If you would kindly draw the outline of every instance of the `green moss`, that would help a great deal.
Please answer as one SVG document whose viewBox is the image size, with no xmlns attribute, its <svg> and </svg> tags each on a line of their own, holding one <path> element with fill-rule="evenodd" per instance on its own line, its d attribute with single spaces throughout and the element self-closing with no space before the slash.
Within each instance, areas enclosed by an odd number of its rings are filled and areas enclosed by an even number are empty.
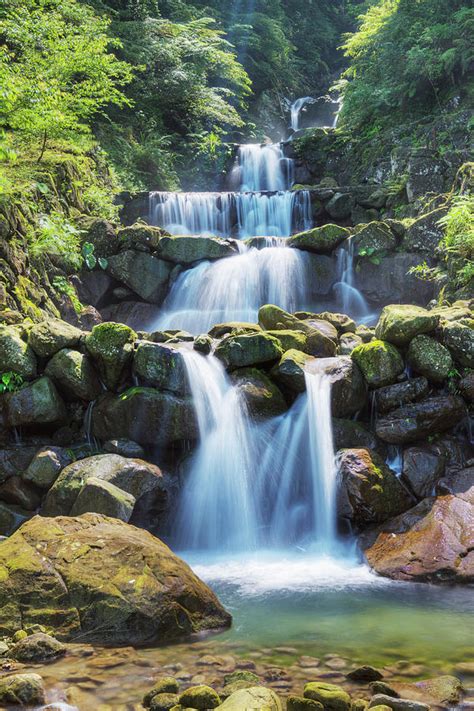
<svg viewBox="0 0 474 711">
<path fill-rule="evenodd" d="M 361 370 L 368 385 L 375 387 L 386 385 L 393 383 L 396 379 L 404 370 L 404 363 L 402 358 L 396 347 L 385 341 L 379 340 L 375 340 L 358 346 L 352 351 L 351 357 Z"/>
</svg>

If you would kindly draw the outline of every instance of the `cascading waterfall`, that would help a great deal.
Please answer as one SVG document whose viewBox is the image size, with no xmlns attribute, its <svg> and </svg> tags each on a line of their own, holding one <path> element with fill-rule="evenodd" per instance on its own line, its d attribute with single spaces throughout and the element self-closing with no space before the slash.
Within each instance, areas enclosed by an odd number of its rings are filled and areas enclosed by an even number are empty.
<svg viewBox="0 0 474 711">
<path fill-rule="evenodd" d="M 291 104 L 290 111 L 290 125 L 293 131 L 298 131 L 300 127 L 301 112 L 306 105 L 310 103 L 314 103 L 317 101 L 312 97 L 307 96 L 305 97 L 301 97 L 297 99 Z"/>
<path fill-rule="evenodd" d="M 343 313 L 349 313 L 355 318 L 362 321 L 370 319 L 370 309 L 365 299 L 362 294 L 355 285 L 354 252 L 354 243 L 351 236 L 337 252 L 337 259 L 339 280 L 333 287 L 338 299 L 340 303 L 339 307 Z"/>
</svg>

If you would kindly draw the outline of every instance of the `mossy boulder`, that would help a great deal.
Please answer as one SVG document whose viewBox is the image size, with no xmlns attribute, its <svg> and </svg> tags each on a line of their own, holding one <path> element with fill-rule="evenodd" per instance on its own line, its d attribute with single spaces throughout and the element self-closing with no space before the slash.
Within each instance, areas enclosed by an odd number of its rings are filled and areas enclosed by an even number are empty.
<svg viewBox="0 0 474 711">
<path fill-rule="evenodd" d="M 288 239 L 288 246 L 312 252 L 324 254 L 330 254 L 346 239 L 350 236 L 350 231 L 346 228 L 333 224 L 327 224 L 321 227 L 317 227 L 301 233 L 300 233 Z"/>
<path fill-rule="evenodd" d="M 177 694 L 179 690 L 179 685 L 177 681 L 174 677 L 163 677 L 158 679 L 152 688 L 144 695 L 142 703 L 145 708 L 149 708 L 152 698 L 159 694 Z"/>
<path fill-rule="evenodd" d="M 302 330 L 301 325 L 301 320 L 279 307 L 271 304 L 266 304 L 259 309 L 258 317 L 259 325 L 267 331 L 282 330 Z"/>
<path fill-rule="evenodd" d="M 283 350 L 279 342 L 274 336 L 262 332 L 260 333 L 253 333 L 227 336 L 220 342 L 215 351 L 215 355 L 230 369 L 263 363 L 270 363 L 280 358 L 283 354 Z"/>
<path fill-rule="evenodd" d="M 0 375 L 4 373 L 11 372 L 16 373 L 24 378 L 31 378 L 35 377 L 37 369 L 37 364 L 35 354 L 29 345 L 22 339 L 18 330 L 11 326 L 0 325 Z"/>
<path fill-rule="evenodd" d="M 8 675 L 0 678 L 0 704 L 7 706 L 34 706 L 43 705 L 46 701 L 45 688 L 41 676 L 34 673 Z"/>
<path fill-rule="evenodd" d="M 182 706 L 205 711 L 208 709 L 218 708 L 221 704 L 221 699 L 215 690 L 208 686 L 204 685 L 200 685 L 187 688 L 179 697 L 179 702 Z"/>
<path fill-rule="evenodd" d="M 98 513 L 127 522 L 129 521 L 132 515 L 136 501 L 134 496 L 124 491 L 110 482 L 94 477 L 89 477 L 80 490 L 70 512 L 71 516 L 78 516 L 85 513 L 91 512 Z"/>
<path fill-rule="evenodd" d="M 414 371 L 424 376 L 433 383 L 441 383 L 446 380 L 453 366 L 453 361 L 450 353 L 448 349 L 433 338 L 426 335 L 418 335 L 410 342 L 407 355 L 408 364 L 412 367 Z"/>
<path fill-rule="evenodd" d="M 36 663 L 53 661 L 65 655 L 66 651 L 65 645 L 50 635 L 39 632 L 26 636 L 11 647 L 8 652 L 8 657 L 24 663 L 32 662 Z"/>
<path fill-rule="evenodd" d="M 368 385 L 375 388 L 394 383 L 399 375 L 404 372 L 404 364 L 403 359 L 397 348 L 390 343 L 379 339 L 356 347 L 352 352 L 351 356 L 353 360 L 359 367 Z"/>
<path fill-rule="evenodd" d="M 179 395 L 189 395 L 189 383 L 183 354 L 181 350 L 169 344 L 164 344 L 140 341 L 133 356 L 133 373 L 140 384 L 160 388 Z"/>
<path fill-rule="evenodd" d="M 355 348 L 363 344 L 362 338 L 354 333 L 346 333 L 342 334 L 339 342 L 339 353 L 342 355 L 351 355 Z"/>
<path fill-rule="evenodd" d="M 69 348 L 65 348 L 57 352 L 47 364 L 44 372 L 55 383 L 59 390 L 67 399 L 74 400 L 80 400 L 88 402 L 96 399 L 102 391 L 102 387 L 89 356 L 78 351 Z"/>
<path fill-rule="evenodd" d="M 174 235 L 160 237 L 157 249 L 157 255 L 163 259 L 174 263 L 188 265 L 203 260 L 213 260 L 228 257 L 238 254 L 238 249 L 235 241 L 223 239 L 217 237 Z"/>
<path fill-rule="evenodd" d="M 278 697 L 273 690 L 263 687 L 253 687 L 237 691 L 232 694 L 218 707 L 225 711 L 243 711 L 249 709 L 258 709 L 262 711 L 282 711 L 282 705 Z"/>
<path fill-rule="evenodd" d="M 351 701 L 349 694 L 340 687 L 336 685 L 324 682 L 310 682 L 305 685 L 304 690 L 304 697 L 320 702 L 326 711 L 350 711 Z"/>
<path fill-rule="evenodd" d="M 221 338 L 227 335 L 241 335 L 247 333 L 254 333 L 262 330 L 260 325 L 247 322 L 227 322 L 225 323 L 217 324 L 212 327 L 209 332 L 209 336 L 212 338 Z"/>
<path fill-rule="evenodd" d="M 305 334 L 306 340 L 305 351 L 312 355 L 320 357 L 330 357 L 335 355 L 336 351 L 337 331 L 330 323 L 322 319 L 315 318 L 303 319 L 297 317 L 274 305 L 265 305 L 259 309 L 259 323 L 267 332 L 286 331 L 291 330 L 296 331 L 300 331 Z"/>
<path fill-rule="evenodd" d="M 33 518 L 7 540 L 0 543 L 0 628 L 3 634 L 11 634 L 22 624 L 40 623 L 55 630 L 55 636 L 62 641 L 78 638 L 89 642 L 115 646 L 165 643 L 200 632 L 229 626 L 230 617 L 207 586 L 161 541 L 147 532 L 117 520 L 94 514 L 86 514 L 80 517 Z"/>
<path fill-rule="evenodd" d="M 49 358 L 62 349 L 67 348 L 72 348 L 78 345 L 83 335 L 82 331 L 68 323 L 59 319 L 49 319 L 33 326 L 28 335 L 28 341 L 30 346 L 39 357 L 44 358 Z"/>
<path fill-rule="evenodd" d="M 388 341 L 396 345 L 406 345 L 417 335 L 429 333 L 434 331 L 438 325 L 439 319 L 438 315 L 418 306 L 410 305 L 388 305 L 383 310 L 376 327 L 375 334 L 377 339 Z"/>
<path fill-rule="evenodd" d="M 163 236 L 171 236 L 166 231 L 159 227 L 148 225 L 142 222 L 138 222 L 123 228 L 118 231 L 118 237 L 121 251 L 132 250 L 151 253 L 156 251 L 159 247 L 160 242 Z"/>
<path fill-rule="evenodd" d="M 350 193 L 346 193 L 336 192 L 325 206 L 325 208 L 330 217 L 336 220 L 344 220 L 350 216 L 354 202 L 353 198 Z"/>
<path fill-rule="evenodd" d="M 338 452 L 339 485 L 338 490 L 338 512 L 340 516 L 350 521 L 352 527 L 359 530 L 373 524 L 380 523 L 409 509 L 416 502 L 409 494 L 396 475 L 376 452 L 361 448 L 359 449 L 344 449 Z"/>
<path fill-rule="evenodd" d="M 262 371 L 256 368 L 243 368 L 234 371 L 232 374 L 232 379 L 242 396 L 251 415 L 255 418 L 264 418 L 273 417 L 281 414 L 286 411 L 287 405 L 282 393 L 274 382 Z"/>
<path fill-rule="evenodd" d="M 173 709 L 179 708 L 179 709 L 183 708 L 179 703 L 179 697 L 177 694 L 169 693 L 161 693 L 154 696 L 151 701 L 149 707 L 151 711 L 169 711 Z"/>
<path fill-rule="evenodd" d="M 440 332 L 442 341 L 449 350 L 455 360 L 464 367 L 470 368 L 474 368 L 474 328 L 470 325 L 466 325 L 462 323 L 445 321 L 443 320 L 440 326 Z"/>
<path fill-rule="evenodd" d="M 302 393 L 306 389 L 304 372 L 308 363 L 316 361 L 314 357 L 295 349 L 291 349 L 285 352 L 277 364 L 271 369 L 271 376 L 284 390 L 294 394 Z"/>
<path fill-rule="evenodd" d="M 287 697 L 286 706 L 287 711 L 323 711 L 324 708 L 321 702 L 307 698 L 292 695 Z"/>
<path fill-rule="evenodd" d="M 410 403 L 390 412 L 385 416 L 377 420 L 376 425 L 377 436 L 384 441 L 393 444 L 401 444 L 414 442 L 445 431 L 454 427 L 466 416 L 466 407 L 462 398 L 458 396 L 439 396 L 425 399 L 420 402 Z"/>
<path fill-rule="evenodd" d="M 362 227 L 357 233 L 354 238 L 355 252 L 357 256 L 375 256 L 393 251 L 397 244 L 397 240 L 394 234 L 388 225 L 383 222 L 378 222 L 374 221 Z"/>
<path fill-rule="evenodd" d="M 33 484 L 40 489 L 49 489 L 59 475 L 60 471 L 72 461 L 71 453 L 67 450 L 59 447 L 49 446 L 40 449 L 35 455 L 22 475 L 22 479 Z"/>
<path fill-rule="evenodd" d="M 361 372 L 356 363 L 347 356 L 340 356 L 332 358 L 318 359 L 307 365 L 308 373 L 325 373 L 331 383 L 331 409 L 333 417 L 347 417 L 353 415 L 365 406 L 367 392 L 367 387 Z"/>
<path fill-rule="evenodd" d="M 349 333 L 354 333 L 356 330 L 356 323 L 351 317 L 346 314 L 326 311 L 314 315 L 314 317 L 328 322 L 332 324 L 340 334 Z"/>
<path fill-rule="evenodd" d="M 173 264 L 141 251 L 127 250 L 109 258 L 107 270 L 116 280 L 125 285 L 145 301 L 154 304 L 161 304 L 166 295 L 170 276 L 173 269 Z"/>
<path fill-rule="evenodd" d="M 284 352 L 291 349 L 301 350 L 299 351 L 307 352 L 308 347 L 307 336 L 303 331 L 289 329 L 281 330 L 270 330 L 266 332 L 277 338 Z"/>
<path fill-rule="evenodd" d="M 439 223 L 439 220 L 446 215 L 447 210 L 443 207 L 421 216 L 412 222 L 412 224 L 407 228 L 402 245 L 405 252 L 414 252 L 430 256 L 434 255 L 437 248 L 444 235 L 443 229 Z"/>
<path fill-rule="evenodd" d="M 85 340 L 86 348 L 96 363 L 101 377 L 107 388 L 113 390 L 117 388 L 123 378 L 124 372 L 131 361 L 134 343 L 138 335 L 126 325 L 112 322 L 105 322 L 94 327 Z"/>
<path fill-rule="evenodd" d="M 426 378 L 421 377 L 417 378 L 412 378 L 403 382 L 379 388 L 375 392 L 375 400 L 378 413 L 385 413 L 398 408 L 406 404 L 423 399 L 429 393 L 429 384 Z"/>
<path fill-rule="evenodd" d="M 7 423 L 10 427 L 27 426 L 41 426 L 58 424 L 66 420 L 66 409 L 64 403 L 51 379 L 47 377 L 43 377 L 14 392 L 4 395 L 6 419 Z"/>
</svg>

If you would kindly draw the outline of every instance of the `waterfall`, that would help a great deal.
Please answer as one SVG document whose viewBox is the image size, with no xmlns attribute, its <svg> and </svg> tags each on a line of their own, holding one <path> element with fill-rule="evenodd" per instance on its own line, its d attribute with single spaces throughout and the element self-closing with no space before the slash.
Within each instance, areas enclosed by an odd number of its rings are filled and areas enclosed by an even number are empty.
<svg viewBox="0 0 474 711">
<path fill-rule="evenodd" d="M 303 307 L 311 273 L 310 256 L 302 251 L 281 246 L 269 247 L 259 250 L 255 248 L 246 248 L 242 245 L 243 249 L 240 254 L 213 262 L 204 261 L 181 273 L 173 286 L 153 327 L 160 330 L 180 328 L 196 334 L 207 332 L 214 324 L 231 321 L 257 322 L 258 310 L 262 304 L 272 303 L 291 312 Z"/>
<path fill-rule="evenodd" d="M 300 118 L 301 112 L 305 105 L 309 103 L 314 103 L 317 101 L 312 97 L 307 96 L 296 99 L 291 105 L 290 110 L 291 121 L 290 125 L 294 132 L 300 129 Z"/>
<path fill-rule="evenodd" d="M 238 156 L 238 161 L 240 172 L 240 192 L 260 192 L 267 191 L 276 192 L 289 190 L 293 180 L 293 165 L 292 161 L 284 157 L 281 147 L 275 144 L 262 145 L 256 144 L 244 144 L 239 147 Z"/>
<path fill-rule="evenodd" d="M 339 307 L 343 313 L 348 314 L 361 320 L 366 320 L 370 318 L 370 313 L 368 305 L 362 294 L 355 285 L 354 252 L 354 247 L 353 238 L 346 239 L 344 245 L 337 250 L 337 266 L 339 280 L 333 287 L 340 302 Z"/>
</svg>

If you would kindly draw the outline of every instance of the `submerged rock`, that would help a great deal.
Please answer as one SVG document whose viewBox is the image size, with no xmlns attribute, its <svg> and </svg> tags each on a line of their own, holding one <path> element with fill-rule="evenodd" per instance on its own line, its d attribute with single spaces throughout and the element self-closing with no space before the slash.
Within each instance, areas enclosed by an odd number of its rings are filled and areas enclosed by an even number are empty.
<svg viewBox="0 0 474 711">
<path fill-rule="evenodd" d="M 420 307 L 412 305 L 389 305 L 384 308 L 377 324 L 375 334 L 378 339 L 388 341 L 396 345 L 403 345 L 407 344 L 416 336 L 434 331 L 438 325 L 439 319 L 438 315 Z"/>
<path fill-rule="evenodd" d="M 392 709 L 392 711 L 430 711 L 430 705 L 412 700 L 396 698 L 382 694 L 376 694 L 371 698 L 368 708 L 370 709 L 379 708 L 380 710 L 384 708 Z"/>
<path fill-rule="evenodd" d="M 207 586 L 161 541 L 147 532 L 117 520 L 94 514 L 86 514 L 80 517 L 33 518 L 11 537 L 0 544 L 0 627 L 10 634 L 22 624 L 40 623 L 52 628 L 59 639 L 113 645 L 142 645 L 169 642 L 201 631 L 226 627 L 230 624 L 230 617 Z"/>
<path fill-rule="evenodd" d="M 426 399 L 420 402 L 405 405 L 391 412 L 376 422 L 376 432 L 378 437 L 384 441 L 393 444 L 401 444 L 413 442 L 450 429 L 459 423 L 466 415 L 466 407 L 462 398 L 458 396 L 440 396 Z"/>
</svg>

